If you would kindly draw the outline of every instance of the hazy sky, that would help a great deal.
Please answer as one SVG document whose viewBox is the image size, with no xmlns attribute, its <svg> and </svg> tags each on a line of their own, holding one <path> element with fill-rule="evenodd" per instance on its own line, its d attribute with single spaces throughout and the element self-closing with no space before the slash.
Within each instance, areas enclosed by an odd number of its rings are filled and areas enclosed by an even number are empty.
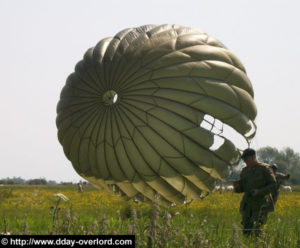
<svg viewBox="0 0 300 248">
<path fill-rule="evenodd" d="M 33 0 L 20 1 L 10 0 L 0 0 L 0 73 L 1 77 L 0 97 L 1 125 L 0 156 L 1 178 L 19 176 L 27 179 L 43 177 L 60 181 L 76 180 L 80 179 L 63 153 L 63 149 L 57 139 L 56 118 L 56 107 L 61 90 L 65 83 L 66 78 L 74 69 L 75 64 L 80 60 L 87 49 L 95 45 L 100 40 L 114 35 L 122 29 L 149 24 L 177 24 L 194 27 L 204 31 L 219 40 L 240 58 L 253 85 L 258 112 L 256 121 L 258 128 L 257 135 L 253 142 L 253 147 L 257 148 L 268 145 L 280 148 L 288 146 L 300 153 L 300 84 L 299 80 L 300 64 L 300 19 L 299 15 L 300 1 L 266 1 L 244 1 L 240 0 L 212 1 L 174 1 L 153 0 L 149 1 L 97 1 L 53 0 L 49 1 Z"/>
</svg>

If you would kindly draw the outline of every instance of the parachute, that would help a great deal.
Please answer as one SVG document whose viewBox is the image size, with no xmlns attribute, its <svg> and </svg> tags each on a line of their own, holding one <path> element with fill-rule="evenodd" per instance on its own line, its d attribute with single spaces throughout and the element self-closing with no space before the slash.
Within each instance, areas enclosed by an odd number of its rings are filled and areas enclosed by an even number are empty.
<svg viewBox="0 0 300 248">
<path fill-rule="evenodd" d="M 229 166 L 236 164 L 240 158 L 239 150 L 230 139 L 222 135 L 222 126 L 226 125 L 232 128 L 248 141 L 255 135 L 256 127 L 254 122 L 257 112 L 253 97 L 253 89 L 244 67 L 237 57 L 220 42 L 207 34 L 196 29 L 175 25 L 146 25 L 141 27 L 125 29 L 111 38 L 102 39 L 95 47 L 88 49 L 83 58 L 75 67 L 75 71 L 68 77 L 61 93 L 57 108 L 57 117 L 58 139 L 77 173 L 100 189 L 112 192 L 117 188 L 122 195 L 128 198 L 140 196 L 147 200 L 153 200 L 158 193 L 162 205 L 178 204 L 203 197 L 213 189 L 216 180 L 227 176 Z M 214 147 L 216 139 L 222 139 L 221 145 Z"/>
</svg>

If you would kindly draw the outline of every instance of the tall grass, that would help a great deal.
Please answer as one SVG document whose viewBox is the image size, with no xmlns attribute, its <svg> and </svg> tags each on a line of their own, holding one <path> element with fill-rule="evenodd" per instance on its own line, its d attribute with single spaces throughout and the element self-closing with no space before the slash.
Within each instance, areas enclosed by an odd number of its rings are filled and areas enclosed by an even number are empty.
<svg viewBox="0 0 300 248">
<path fill-rule="evenodd" d="M 151 205 L 130 201 L 126 202 L 119 198 L 102 193 L 90 187 L 84 188 L 84 193 L 78 193 L 76 186 L 24 187 L 0 187 L 0 233 L 24 234 L 136 234 L 136 247 L 240 247 L 299 247 L 300 241 L 300 192 L 286 193 L 281 193 L 275 212 L 270 213 L 268 221 L 264 228 L 263 235 L 259 238 L 246 238 L 242 235 L 240 222 L 241 218 L 238 210 L 241 195 L 229 193 L 214 193 L 203 200 L 196 201 L 188 205 L 166 208 L 159 207 L 159 196 Z M 64 201 L 57 197 L 58 192 L 68 197 L 69 201 Z"/>
</svg>

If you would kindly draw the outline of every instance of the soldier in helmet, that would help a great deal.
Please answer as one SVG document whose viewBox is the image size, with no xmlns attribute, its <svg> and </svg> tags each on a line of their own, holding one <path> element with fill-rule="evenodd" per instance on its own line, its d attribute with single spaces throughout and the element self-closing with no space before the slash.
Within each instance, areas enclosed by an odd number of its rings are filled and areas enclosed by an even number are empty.
<svg viewBox="0 0 300 248">
<path fill-rule="evenodd" d="M 277 201 L 279 194 L 279 189 L 284 180 L 286 180 L 290 178 L 290 175 L 288 174 L 284 174 L 277 171 L 278 169 L 277 165 L 276 164 L 272 164 L 270 167 L 273 171 L 276 178 L 276 183 L 277 181 L 276 187 L 272 193 L 272 195 L 274 204 L 274 206 Z"/>
<path fill-rule="evenodd" d="M 248 235 L 254 233 L 257 237 L 261 232 L 262 226 L 266 223 L 267 219 L 268 212 L 274 211 L 274 206 L 272 197 L 271 192 L 273 192 L 276 187 L 276 181 L 275 176 L 272 169 L 266 164 L 257 161 L 256 154 L 255 150 L 249 148 L 244 150 L 242 156 L 241 156 L 246 165 L 242 170 L 240 176 L 240 180 L 234 182 L 234 186 L 235 192 L 240 193 L 244 193 L 240 206 L 240 210 L 242 217 L 243 233 L 248 236 Z"/>
</svg>

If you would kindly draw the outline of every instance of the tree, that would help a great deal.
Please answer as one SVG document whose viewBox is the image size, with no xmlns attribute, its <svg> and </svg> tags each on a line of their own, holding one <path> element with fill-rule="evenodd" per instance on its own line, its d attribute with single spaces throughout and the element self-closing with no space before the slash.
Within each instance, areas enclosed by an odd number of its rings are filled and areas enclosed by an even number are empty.
<svg viewBox="0 0 300 248">
<path fill-rule="evenodd" d="M 27 184 L 32 185 L 46 185 L 47 183 L 47 182 L 44 178 L 40 178 L 38 179 L 31 179 L 27 181 Z"/>
<path fill-rule="evenodd" d="M 279 171 L 286 172 L 284 173 L 289 173 L 291 176 L 290 183 L 295 184 L 300 184 L 300 154 L 296 152 L 291 148 L 287 147 L 283 149 L 279 152 L 277 148 L 267 146 L 267 147 L 260 148 L 257 152 L 258 159 L 261 161 L 271 164 L 275 163 L 278 167 Z"/>
<path fill-rule="evenodd" d="M 274 161 L 276 161 L 280 153 L 279 153 L 278 149 L 273 147 L 268 146 L 266 147 L 260 148 L 257 152 L 257 156 L 260 161 L 270 164 L 274 163 Z"/>
<path fill-rule="evenodd" d="M 294 150 L 288 147 L 286 148 L 284 148 L 280 153 L 278 160 L 284 161 L 287 167 L 287 169 L 293 169 L 293 167 L 299 165 L 300 163 L 300 157 L 299 153 L 294 152 Z"/>
<path fill-rule="evenodd" d="M 5 178 L 7 179 L 2 179 L 0 180 L 0 184 L 9 185 L 15 184 L 13 183 L 15 182 L 11 179 L 9 178 Z"/>
<path fill-rule="evenodd" d="M 48 183 L 50 185 L 56 185 L 58 183 L 54 180 L 49 180 Z"/>
</svg>

